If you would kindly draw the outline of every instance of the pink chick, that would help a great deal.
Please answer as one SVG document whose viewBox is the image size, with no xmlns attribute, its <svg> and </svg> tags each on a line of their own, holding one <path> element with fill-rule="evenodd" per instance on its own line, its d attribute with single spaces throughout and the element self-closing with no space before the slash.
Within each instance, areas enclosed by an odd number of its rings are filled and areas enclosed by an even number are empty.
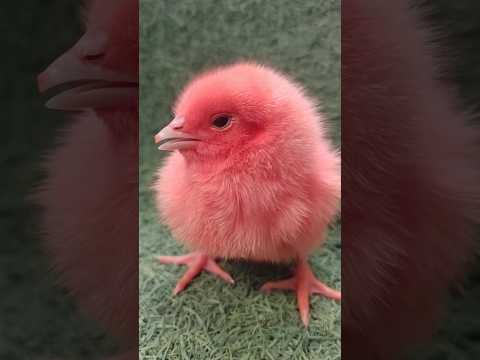
<svg viewBox="0 0 480 360">
<path fill-rule="evenodd" d="M 339 156 L 327 139 L 324 116 L 318 112 L 314 101 L 306 95 L 304 89 L 285 75 L 268 67 L 252 63 L 238 63 L 208 71 L 198 76 L 186 86 L 174 105 L 174 119 L 154 137 L 160 150 L 173 151 L 158 172 L 158 178 L 154 185 L 158 207 L 165 223 L 169 226 L 174 237 L 191 250 L 190 254 L 182 256 L 159 256 L 158 261 L 167 264 L 187 265 L 188 269 L 175 287 L 174 294 L 180 293 L 203 269 L 233 284 L 233 278 L 216 264 L 215 258 L 233 259 L 275 263 L 297 261 L 295 275 L 288 279 L 264 284 L 261 290 L 268 291 L 275 289 L 292 290 L 297 294 L 298 306 L 304 326 L 308 326 L 310 293 L 319 294 L 331 299 L 340 300 L 341 294 L 316 279 L 307 261 L 308 255 L 324 242 L 328 225 L 337 214 L 341 190 Z"/>
<path fill-rule="evenodd" d="M 127 347 L 136 346 L 138 329 L 138 195 L 138 0 L 106 1 L 89 1 L 86 19 L 86 32 L 74 46 L 55 61 L 38 78 L 40 92 L 62 90 L 47 102 L 48 108 L 78 112 L 61 134 L 60 144 L 48 154 L 45 164 L 47 176 L 43 185 L 35 196 L 43 209 L 41 220 L 46 245 L 61 281 L 71 292 L 81 309 L 98 321 L 112 334 L 119 336 Z"/>
</svg>

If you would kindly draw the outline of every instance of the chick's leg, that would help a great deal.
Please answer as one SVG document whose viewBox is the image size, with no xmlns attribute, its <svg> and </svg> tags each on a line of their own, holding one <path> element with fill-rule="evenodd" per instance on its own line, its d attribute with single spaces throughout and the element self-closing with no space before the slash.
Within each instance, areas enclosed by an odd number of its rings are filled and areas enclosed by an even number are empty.
<svg viewBox="0 0 480 360">
<path fill-rule="evenodd" d="M 180 256 L 158 256 L 157 259 L 160 263 L 165 264 L 185 265 L 189 268 L 187 270 L 177 283 L 173 293 L 175 295 L 184 290 L 189 283 L 201 272 L 205 270 L 232 284 L 234 283 L 234 281 L 229 274 L 222 269 L 220 267 L 214 260 L 205 254 L 197 252 Z"/>
<path fill-rule="evenodd" d="M 293 277 L 285 280 L 268 282 L 262 286 L 260 290 L 265 292 L 269 292 L 272 290 L 291 290 L 296 291 L 298 306 L 303 325 L 308 326 L 309 312 L 309 298 L 310 294 L 319 294 L 334 300 L 341 300 L 341 293 L 333 289 L 316 279 L 306 259 L 300 259 Z"/>
</svg>

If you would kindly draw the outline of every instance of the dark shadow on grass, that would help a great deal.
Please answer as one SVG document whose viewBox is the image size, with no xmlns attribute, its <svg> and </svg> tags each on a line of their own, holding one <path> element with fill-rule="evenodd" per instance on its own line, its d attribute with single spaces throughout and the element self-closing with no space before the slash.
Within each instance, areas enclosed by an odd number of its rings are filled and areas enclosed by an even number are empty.
<svg viewBox="0 0 480 360">
<path fill-rule="evenodd" d="M 255 262 L 239 261 L 231 261 L 227 263 L 229 269 L 232 273 L 237 283 L 239 282 L 257 291 L 265 282 L 279 280 L 289 277 L 293 274 L 294 264 L 275 264 Z"/>
</svg>

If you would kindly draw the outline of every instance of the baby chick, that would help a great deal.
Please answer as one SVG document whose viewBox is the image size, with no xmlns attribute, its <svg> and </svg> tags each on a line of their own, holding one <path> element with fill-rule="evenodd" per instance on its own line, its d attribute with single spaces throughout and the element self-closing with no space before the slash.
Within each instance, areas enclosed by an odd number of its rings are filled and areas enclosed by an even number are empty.
<svg viewBox="0 0 480 360">
<path fill-rule="evenodd" d="M 204 269 L 231 283 L 234 279 L 214 262 L 216 258 L 244 260 L 275 263 L 297 261 L 297 267 L 293 278 L 267 283 L 260 290 L 267 291 L 279 289 L 296 291 L 299 309 L 304 326 L 308 325 L 310 293 L 320 294 L 339 301 L 342 295 L 316 279 L 307 261 L 311 252 L 325 241 L 327 227 L 338 211 L 341 185 L 339 156 L 327 139 L 323 116 L 317 111 L 315 102 L 306 95 L 302 87 L 276 70 L 253 63 L 238 63 L 205 72 L 189 83 L 174 105 L 174 119 L 154 137 L 160 150 L 173 151 L 159 170 L 154 187 L 157 204 L 163 219 L 175 237 L 193 252 L 183 256 L 159 256 L 160 263 L 188 265 L 188 269 L 175 287 L 174 295 L 183 290 L 193 278 Z"/>
</svg>

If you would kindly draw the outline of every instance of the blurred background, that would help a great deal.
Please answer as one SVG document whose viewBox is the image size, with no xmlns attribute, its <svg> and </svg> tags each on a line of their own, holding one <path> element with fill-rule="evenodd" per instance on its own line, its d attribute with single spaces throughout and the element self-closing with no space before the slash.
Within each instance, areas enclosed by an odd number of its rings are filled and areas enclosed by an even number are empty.
<svg viewBox="0 0 480 360">
<path fill-rule="evenodd" d="M 154 172 L 161 163 L 162 155 L 154 144 L 152 136 L 172 119 L 170 107 L 181 89 L 192 76 L 201 70 L 240 59 L 251 59 L 271 65 L 289 74 L 305 86 L 308 92 L 321 103 L 330 123 L 332 140 L 339 146 L 340 134 L 340 0 L 290 2 L 285 0 L 277 1 L 236 0 L 232 1 L 175 1 L 141 0 L 140 77 L 140 253 L 140 358 L 172 359 L 340 359 L 340 304 L 318 297 L 312 297 L 311 317 L 309 330 L 305 332 L 298 315 L 295 296 L 291 293 L 276 293 L 266 296 L 258 291 L 261 284 L 269 279 L 286 277 L 290 270 L 282 267 L 261 267 L 248 264 L 229 263 L 221 265 L 236 279 L 236 285 L 231 287 L 208 275 L 200 275 L 181 296 L 173 298 L 171 293 L 179 276 L 185 268 L 158 264 L 153 256 L 178 254 L 185 252 L 170 235 L 165 227 L 159 223 L 149 187 L 154 179 Z M 332 229 L 325 247 L 311 259 L 313 269 L 318 277 L 334 288 L 340 288 L 340 238 L 338 225 Z"/>
<path fill-rule="evenodd" d="M 0 252 L 0 359 L 91 359 L 102 357 L 112 351 L 113 346 L 110 340 L 97 324 L 80 313 L 72 298 L 64 288 L 58 284 L 58 277 L 51 271 L 52 264 L 38 235 L 38 211 L 26 198 L 44 177 L 40 167 L 40 159 L 53 144 L 58 135 L 58 131 L 69 123 L 69 117 L 62 113 L 46 109 L 37 89 L 37 75 L 42 71 L 56 58 L 75 43 L 83 32 L 79 14 L 80 4 L 79 0 L 56 0 L 40 1 L 21 0 L 2 4 L 0 14 L 2 29 L 0 37 L 3 50 L 0 86 L 0 104 L 2 108 L 1 155 Z"/>
<path fill-rule="evenodd" d="M 473 113 L 472 121 L 480 124 L 480 82 L 480 41 L 480 2 L 473 0 L 460 0 L 456 1 L 440 0 L 414 0 L 413 3 L 427 10 L 424 15 L 425 20 L 434 33 L 439 42 L 444 45 L 448 55 L 447 64 L 450 72 L 438 75 L 455 84 L 465 108 Z M 440 329 L 434 338 L 433 342 L 412 355 L 412 359 L 430 360 L 439 359 L 480 359 L 480 315 L 479 311 L 480 297 L 480 235 L 477 235 L 477 251 L 474 258 L 474 262 L 465 282 L 458 291 L 452 292 L 449 308 L 449 313 L 443 321 Z M 480 154 L 478 154 L 478 162 L 480 165 Z"/>
</svg>

